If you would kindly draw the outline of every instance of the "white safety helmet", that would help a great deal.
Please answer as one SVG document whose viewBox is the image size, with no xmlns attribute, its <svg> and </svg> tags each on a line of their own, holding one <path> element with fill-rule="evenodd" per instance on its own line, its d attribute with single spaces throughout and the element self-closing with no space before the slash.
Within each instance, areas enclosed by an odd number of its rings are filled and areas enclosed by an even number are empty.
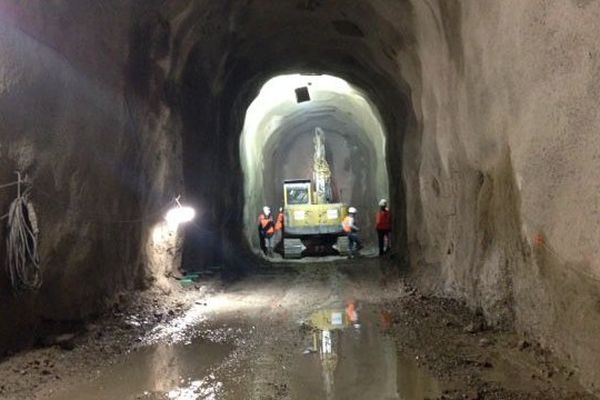
<svg viewBox="0 0 600 400">
<path fill-rule="evenodd" d="M 379 205 L 380 207 L 387 206 L 387 201 L 386 199 L 382 199 L 379 201 Z"/>
<path fill-rule="evenodd" d="M 263 213 L 266 215 L 270 215 L 271 211 L 272 210 L 268 207 L 267 206 L 263 207 Z"/>
<path fill-rule="evenodd" d="M 354 207 L 349 207 L 348 212 L 351 214 L 355 214 L 357 213 L 357 209 Z"/>
</svg>

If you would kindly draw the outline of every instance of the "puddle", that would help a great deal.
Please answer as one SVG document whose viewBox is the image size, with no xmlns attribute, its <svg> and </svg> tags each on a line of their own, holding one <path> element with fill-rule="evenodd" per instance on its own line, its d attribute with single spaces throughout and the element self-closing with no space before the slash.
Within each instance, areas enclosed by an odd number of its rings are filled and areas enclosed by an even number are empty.
<svg viewBox="0 0 600 400">
<path fill-rule="evenodd" d="M 171 399 L 181 400 L 210 399 L 218 398 L 217 393 L 222 385 L 210 373 L 211 368 L 222 362 L 233 349 L 233 345 L 198 340 L 188 344 L 158 345 L 147 347 L 131 354 L 122 362 L 99 371 L 97 378 L 90 382 L 78 385 L 66 391 L 55 394 L 49 400 L 96 400 Z"/>
<path fill-rule="evenodd" d="M 438 383 L 412 359 L 398 354 L 395 342 L 384 333 L 389 317 L 372 308 L 358 309 L 351 305 L 346 308 L 319 310 L 310 317 L 308 323 L 312 327 L 306 335 L 307 354 L 295 351 L 290 362 L 283 366 L 287 391 L 291 399 L 384 399 L 419 400 L 439 397 L 441 393 Z M 117 364 L 99 370 L 95 379 L 69 388 L 52 396 L 48 400 L 154 400 L 161 399 L 184 400 L 214 400 L 224 398 L 240 399 L 249 397 L 225 394 L 236 390 L 229 381 L 222 383 L 212 372 L 224 367 L 245 344 L 235 339 L 242 334 L 240 330 L 224 324 L 221 328 L 210 330 L 214 337 L 194 340 L 190 343 L 184 342 L 148 346 L 126 356 Z M 235 371 L 241 383 L 246 378 L 244 366 L 241 371 Z M 272 365 L 279 375 L 282 366 Z M 260 367 L 255 372 L 260 376 Z"/>
<path fill-rule="evenodd" d="M 311 343 L 304 355 L 299 355 L 292 373 L 292 398 L 349 399 L 386 399 L 419 400 L 439 397 L 441 392 L 438 382 L 423 369 L 418 366 L 414 359 L 398 354 L 394 341 L 385 334 L 385 316 L 372 309 L 357 310 L 351 305 L 346 308 L 319 310 L 310 317 L 308 322 L 313 328 L 313 332 L 309 333 Z"/>
</svg>

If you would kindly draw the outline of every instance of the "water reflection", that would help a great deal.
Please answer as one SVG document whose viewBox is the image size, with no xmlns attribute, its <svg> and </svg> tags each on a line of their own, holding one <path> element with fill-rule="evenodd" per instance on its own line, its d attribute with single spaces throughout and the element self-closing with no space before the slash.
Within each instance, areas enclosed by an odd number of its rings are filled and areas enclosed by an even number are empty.
<svg viewBox="0 0 600 400">
<path fill-rule="evenodd" d="M 82 384 L 51 397 L 52 400 L 94 400 L 137 399 L 157 393 L 166 393 L 169 399 L 188 400 L 200 398 L 205 399 L 214 399 L 221 385 L 209 372 L 211 367 L 223 361 L 233 348 L 231 345 L 226 344 L 206 342 L 199 340 L 187 345 L 180 344 L 172 345 L 159 345 L 148 347 L 129 355 L 125 361 L 100 371 L 96 380 Z"/>
<path fill-rule="evenodd" d="M 391 318 L 390 313 L 382 312 L 368 308 L 360 309 L 354 301 L 343 307 L 319 310 L 310 316 L 309 322 L 312 327 L 312 350 L 317 354 L 305 356 L 298 361 L 293 390 L 296 398 L 353 399 L 386 399 L 419 400 L 438 397 L 440 393 L 438 383 L 410 357 L 405 357 L 398 353 L 394 341 L 383 333 L 390 328 Z M 319 369 L 312 365 L 316 360 L 320 365 Z M 320 377 L 316 375 L 315 370 L 320 370 Z"/>
<path fill-rule="evenodd" d="M 322 367 L 325 392 L 328 400 L 333 398 L 334 390 L 334 375 L 338 361 L 338 355 L 340 339 L 340 330 L 350 323 L 348 316 L 343 310 L 321 310 L 312 314 L 310 322 L 312 326 L 316 328 L 313 332 L 313 349 L 318 350 L 319 355 Z"/>
<path fill-rule="evenodd" d="M 195 400 L 199 399 L 206 400 L 214 400 L 218 399 L 218 394 L 223 385 L 221 382 L 215 381 L 213 375 L 200 380 L 192 381 L 188 386 L 177 388 L 172 390 L 167 393 L 167 398 L 171 400 Z"/>
</svg>

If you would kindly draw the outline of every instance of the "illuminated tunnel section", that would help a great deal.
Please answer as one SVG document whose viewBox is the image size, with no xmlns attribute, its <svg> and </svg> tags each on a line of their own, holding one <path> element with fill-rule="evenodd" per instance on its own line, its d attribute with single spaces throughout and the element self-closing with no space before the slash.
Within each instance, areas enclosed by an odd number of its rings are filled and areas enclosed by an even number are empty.
<svg viewBox="0 0 600 400">
<path fill-rule="evenodd" d="M 335 199 L 358 208 L 363 237 L 368 244 L 374 244 L 374 216 L 379 198 L 388 198 L 388 179 L 385 154 L 386 140 L 380 116 L 376 108 L 362 91 L 344 80 L 330 75 L 307 75 L 296 74 L 278 76 L 265 83 L 257 97 L 248 108 L 240 141 L 240 154 L 244 176 L 244 222 L 245 234 L 253 249 L 258 252 L 258 239 L 256 225 L 257 216 L 264 205 L 270 206 L 275 212 L 283 203 L 283 181 L 287 179 L 312 179 L 314 129 L 318 127 L 324 130 L 327 156 L 332 173 L 332 185 Z"/>
</svg>

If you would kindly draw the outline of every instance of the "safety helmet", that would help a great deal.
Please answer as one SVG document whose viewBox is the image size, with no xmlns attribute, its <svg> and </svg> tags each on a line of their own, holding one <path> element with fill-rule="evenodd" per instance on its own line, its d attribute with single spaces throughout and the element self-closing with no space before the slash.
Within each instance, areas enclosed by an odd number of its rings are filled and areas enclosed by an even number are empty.
<svg viewBox="0 0 600 400">
<path fill-rule="evenodd" d="M 265 206 L 264 208 L 263 206 L 263 212 L 265 215 L 269 215 L 271 213 L 271 209 L 269 207 Z"/>
<path fill-rule="evenodd" d="M 357 209 L 354 207 L 349 207 L 348 211 L 350 214 L 354 214 L 357 213 Z"/>
<path fill-rule="evenodd" d="M 382 206 L 387 206 L 387 200 L 385 199 L 381 199 L 379 202 L 379 206 L 384 207 Z"/>
</svg>

